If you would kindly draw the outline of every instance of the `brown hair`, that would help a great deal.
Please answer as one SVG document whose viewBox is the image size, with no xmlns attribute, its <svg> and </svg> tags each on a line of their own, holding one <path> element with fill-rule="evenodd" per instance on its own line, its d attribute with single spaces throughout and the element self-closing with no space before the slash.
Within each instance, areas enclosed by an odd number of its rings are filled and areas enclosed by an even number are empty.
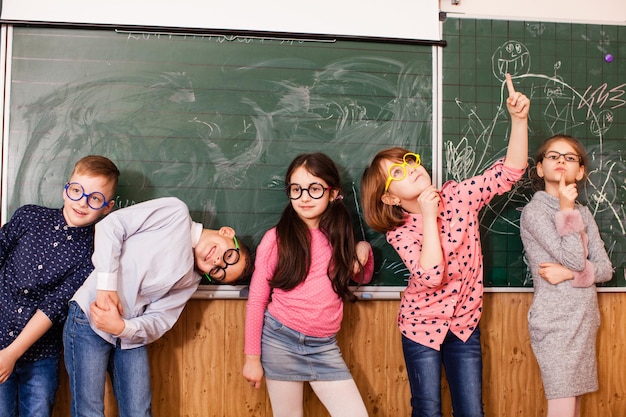
<svg viewBox="0 0 626 417">
<path fill-rule="evenodd" d="M 339 191 L 338 196 L 330 203 L 320 219 L 319 227 L 329 240 L 332 250 L 332 258 L 328 266 L 328 274 L 335 292 L 344 300 L 356 300 L 349 288 L 349 284 L 353 276 L 353 267 L 358 260 L 355 247 L 356 241 L 351 217 L 341 197 L 341 180 L 338 168 L 330 157 L 322 153 L 311 153 L 297 156 L 288 167 L 285 178 L 285 186 L 288 186 L 293 172 L 300 167 L 304 167 L 313 176 L 321 178 L 331 189 Z M 306 224 L 298 215 L 290 202 L 285 208 L 276 227 L 278 242 L 278 263 L 270 282 L 271 287 L 286 290 L 292 289 L 305 280 L 311 264 L 310 237 L 310 232 Z"/>
<path fill-rule="evenodd" d="M 404 211 L 398 206 L 389 205 L 382 202 L 381 198 L 385 193 L 385 186 L 388 174 L 383 168 L 383 162 L 386 160 L 397 162 L 401 162 L 405 154 L 412 152 L 400 147 L 394 147 L 380 151 L 376 154 L 371 163 L 365 170 L 362 176 L 360 188 L 361 192 L 362 207 L 365 221 L 372 229 L 380 233 L 384 233 L 393 229 L 403 224 L 405 215 Z"/>
<path fill-rule="evenodd" d="M 254 270 L 254 260 L 250 250 L 248 246 L 241 241 L 243 240 L 238 239 L 240 255 L 244 257 L 245 261 L 244 267 L 240 276 L 235 280 L 230 285 L 249 283 L 249 280 Z"/>
<path fill-rule="evenodd" d="M 95 155 L 90 155 L 82 158 L 75 164 L 72 175 L 77 174 L 92 177 L 100 176 L 105 178 L 112 183 L 113 187 L 112 190 L 115 191 L 117 187 L 120 172 L 114 163 L 109 159 L 103 156 Z M 111 198 L 114 196 L 107 196 Z"/>
<path fill-rule="evenodd" d="M 557 134 L 546 139 L 538 149 L 535 156 L 535 160 L 537 164 L 543 161 L 545 153 L 554 142 L 563 141 L 567 143 L 574 148 L 575 153 L 580 156 L 580 164 L 584 169 L 584 175 L 581 181 L 585 181 L 587 177 L 589 162 L 587 153 L 584 147 L 579 140 L 572 136 L 564 134 Z M 529 170 L 529 177 L 531 181 L 532 187 L 535 190 L 545 190 L 545 184 L 544 179 L 537 174 L 536 166 Z"/>
</svg>

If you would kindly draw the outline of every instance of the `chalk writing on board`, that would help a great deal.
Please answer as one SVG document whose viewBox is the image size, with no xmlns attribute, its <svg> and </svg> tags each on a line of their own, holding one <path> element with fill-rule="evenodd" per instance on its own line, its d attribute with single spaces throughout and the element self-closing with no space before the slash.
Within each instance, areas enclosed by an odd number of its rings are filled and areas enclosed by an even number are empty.
<svg viewBox="0 0 626 417">
<path fill-rule="evenodd" d="M 303 44 L 309 42 L 320 42 L 333 43 L 337 41 L 333 39 L 317 39 L 313 38 L 307 39 L 300 39 L 281 37 L 272 37 L 266 36 L 262 37 L 216 34 L 187 33 L 167 32 L 141 32 L 120 30 L 116 30 L 117 33 L 126 34 L 129 40 L 141 40 L 160 39 L 165 38 L 170 39 L 174 38 L 189 39 L 200 39 L 212 41 L 220 43 L 230 42 L 249 43 L 257 42 L 261 43 L 266 42 L 276 42 L 285 45 Z"/>
</svg>

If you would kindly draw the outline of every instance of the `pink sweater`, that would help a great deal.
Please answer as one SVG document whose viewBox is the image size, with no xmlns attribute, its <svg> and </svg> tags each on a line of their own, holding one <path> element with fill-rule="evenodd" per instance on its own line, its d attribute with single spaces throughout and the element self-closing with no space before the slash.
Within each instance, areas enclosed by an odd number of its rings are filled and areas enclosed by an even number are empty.
<svg viewBox="0 0 626 417">
<path fill-rule="evenodd" d="M 294 330 L 313 337 L 330 337 L 339 331 L 343 315 L 343 301 L 334 291 L 327 273 L 328 264 L 332 255 L 330 243 L 319 229 L 311 230 L 311 255 L 312 259 L 309 273 L 306 280 L 293 289 L 288 291 L 275 288 L 271 295 L 272 299 L 269 303 L 271 289 L 269 283 L 278 261 L 278 250 L 275 227 L 265 234 L 256 251 L 255 271 L 252 277 L 247 305 L 245 328 L 245 355 L 261 355 L 261 338 L 265 308 L 283 324 Z M 363 284 L 370 283 L 373 272 L 373 255 L 370 250 L 370 255 L 366 265 Z"/>
</svg>

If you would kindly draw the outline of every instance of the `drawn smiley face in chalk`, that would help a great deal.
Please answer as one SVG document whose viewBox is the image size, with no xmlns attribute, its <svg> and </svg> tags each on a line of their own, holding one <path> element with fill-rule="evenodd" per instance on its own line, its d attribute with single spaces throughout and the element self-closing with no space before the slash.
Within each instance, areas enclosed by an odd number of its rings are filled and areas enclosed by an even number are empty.
<svg viewBox="0 0 626 417">
<path fill-rule="evenodd" d="M 525 45 L 517 41 L 509 40 L 497 48 L 492 57 L 492 70 L 495 77 L 501 81 L 504 81 L 506 73 L 516 76 L 529 73 L 531 61 L 530 53 Z"/>
</svg>

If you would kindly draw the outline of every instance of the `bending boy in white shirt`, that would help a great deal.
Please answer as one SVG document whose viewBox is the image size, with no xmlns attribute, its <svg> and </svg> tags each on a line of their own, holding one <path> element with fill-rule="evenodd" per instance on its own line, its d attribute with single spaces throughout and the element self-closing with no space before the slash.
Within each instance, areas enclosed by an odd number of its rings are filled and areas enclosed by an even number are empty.
<svg viewBox="0 0 626 417">
<path fill-rule="evenodd" d="M 64 329 L 65 364 L 69 375 L 72 396 L 71 413 L 73 417 L 82 416 L 104 415 L 104 390 L 107 370 L 110 374 L 120 416 L 137 417 L 152 415 L 149 365 L 146 345 L 158 339 L 175 324 L 185 305 L 197 288 L 203 273 L 216 281 L 231 283 L 251 273 L 252 262 L 249 250 L 236 239 L 234 229 L 225 226 L 217 230 L 203 229 L 201 224 L 192 221 L 187 206 L 177 198 L 162 198 L 141 203 L 113 212 L 96 226 L 94 262 L 95 269 L 71 300 L 69 316 Z"/>
</svg>

